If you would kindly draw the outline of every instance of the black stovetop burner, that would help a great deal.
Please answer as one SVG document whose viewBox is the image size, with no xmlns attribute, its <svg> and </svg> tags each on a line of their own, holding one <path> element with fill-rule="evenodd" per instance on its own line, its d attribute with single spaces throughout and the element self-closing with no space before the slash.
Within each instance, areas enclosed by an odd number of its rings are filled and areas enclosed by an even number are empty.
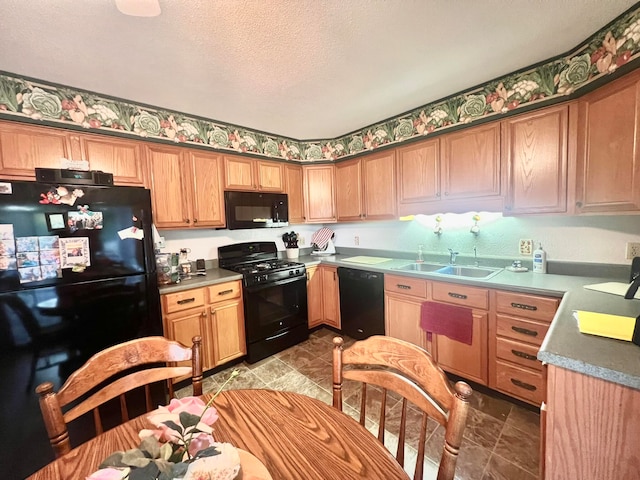
<svg viewBox="0 0 640 480">
<path fill-rule="evenodd" d="M 219 267 L 241 273 L 244 277 L 245 286 L 270 283 L 306 275 L 305 264 L 277 258 L 277 250 L 275 242 L 249 242 L 218 247 Z"/>
</svg>

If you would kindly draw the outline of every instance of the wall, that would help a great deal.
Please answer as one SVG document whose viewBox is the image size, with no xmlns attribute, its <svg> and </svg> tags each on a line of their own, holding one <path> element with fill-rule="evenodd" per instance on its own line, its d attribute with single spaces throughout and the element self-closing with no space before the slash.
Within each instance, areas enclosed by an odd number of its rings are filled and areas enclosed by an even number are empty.
<svg viewBox="0 0 640 480">
<path fill-rule="evenodd" d="M 469 232 L 472 214 L 458 215 L 448 214 L 443 216 L 441 236 L 434 235 L 435 216 L 427 216 L 411 221 L 397 221 L 362 223 L 334 224 L 325 225 L 335 231 L 335 243 L 337 247 L 415 252 L 419 244 L 424 244 L 425 252 L 446 255 L 448 248 L 452 248 L 464 255 L 472 255 L 476 245 L 479 257 L 504 257 L 519 260 L 518 245 L 520 239 L 531 239 L 535 242 L 541 241 L 549 260 L 575 262 L 619 264 L 630 264 L 630 260 L 625 260 L 625 244 L 629 241 L 640 242 L 640 216 L 573 216 L 501 217 L 496 214 L 481 213 L 480 232 L 477 237 Z M 202 258 L 209 259 L 217 258 L 217 247 L 231 243 L 260 240 L 265 241 L 276 241 L 279 251 L 284 249 L 281 237 L 282 233 L 293 230 L 299 233 L 305 240 L 301 247 L 310 247 L 311 235 L 322 225 L 293 225 L 285 229 L 221 230 L 203 230 L 159 231 L 166 241 L 164 252 L 176 252 L 183 247 L 191 248 L 190 259 Z M 355 236 L 359 237 L 359 246 L 354 245 Z"/>
</svg>

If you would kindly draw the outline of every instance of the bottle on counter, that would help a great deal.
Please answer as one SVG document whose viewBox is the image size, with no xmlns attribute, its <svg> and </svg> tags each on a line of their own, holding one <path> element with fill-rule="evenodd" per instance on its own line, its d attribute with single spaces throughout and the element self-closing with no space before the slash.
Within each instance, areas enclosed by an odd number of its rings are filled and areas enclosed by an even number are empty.
<svg viewBox="0 0 640 480">
<path fill-rule="evenodd" d="M 419 244 L 421 245 L 418 245 L 418 250 L 417 254 L 416 263 L 422 263 L 424 262 L 423 255 L 423 245 Z"/>
<path fill-rule="evenodd" d="M 533 253 L 533 273 L 547 273 L 547 264 L 546 253 L 543 249 L 540 242 L 537 249 Z"/>
</svg>

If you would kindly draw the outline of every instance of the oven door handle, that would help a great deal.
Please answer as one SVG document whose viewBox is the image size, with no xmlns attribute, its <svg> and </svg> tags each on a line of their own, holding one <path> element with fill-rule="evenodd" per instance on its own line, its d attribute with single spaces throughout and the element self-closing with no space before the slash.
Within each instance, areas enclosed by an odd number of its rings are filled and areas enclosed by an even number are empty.
<svg viewBox="0 0 640 480">
<path fill-rule="evenodd" d="M 300 281 L 306 281 L 306 275 L 302 275 L 297 277 L 289 278 L 270 283 L 251 286 L 244 288 L 248 293 L 261 291 L 276 286 L 280 286 L 289 284 Z"/>
</svg>

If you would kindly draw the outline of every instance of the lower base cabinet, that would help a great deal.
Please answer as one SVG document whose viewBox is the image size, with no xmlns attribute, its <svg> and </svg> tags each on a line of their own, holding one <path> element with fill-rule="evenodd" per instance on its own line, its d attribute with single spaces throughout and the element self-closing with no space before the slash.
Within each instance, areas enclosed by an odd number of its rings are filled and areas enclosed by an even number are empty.
<svg viewBox="0 0 640 480">
<path fill-rule="evenodd" d="M 426 333 L 420 327 L 421 306 L 427 296 L 427 281 L 418 279 L 391 275 L 384 275 L 385 287 L 385 335 L 412 343 L 428 350 Z"/>
<path fill-rule="evenodd" d="M 307 287 L 308 309 L 308 327 L 312 328 L 322 324 L 330 326 L 337 329 L 341 329 L 339 294 L 337 267 L 322 265 L 307 267 Z"/>
<path fill-rule="evenodd" d="M 246 354 L 243 301 L 240 281 L 233 281 L 201 288 L 161 295 L 164 331 L 166 337 L 189 346 L 194 335 L 202 336 L 202 347 L 203 370 L 209 370 Z"/>
</svg>

